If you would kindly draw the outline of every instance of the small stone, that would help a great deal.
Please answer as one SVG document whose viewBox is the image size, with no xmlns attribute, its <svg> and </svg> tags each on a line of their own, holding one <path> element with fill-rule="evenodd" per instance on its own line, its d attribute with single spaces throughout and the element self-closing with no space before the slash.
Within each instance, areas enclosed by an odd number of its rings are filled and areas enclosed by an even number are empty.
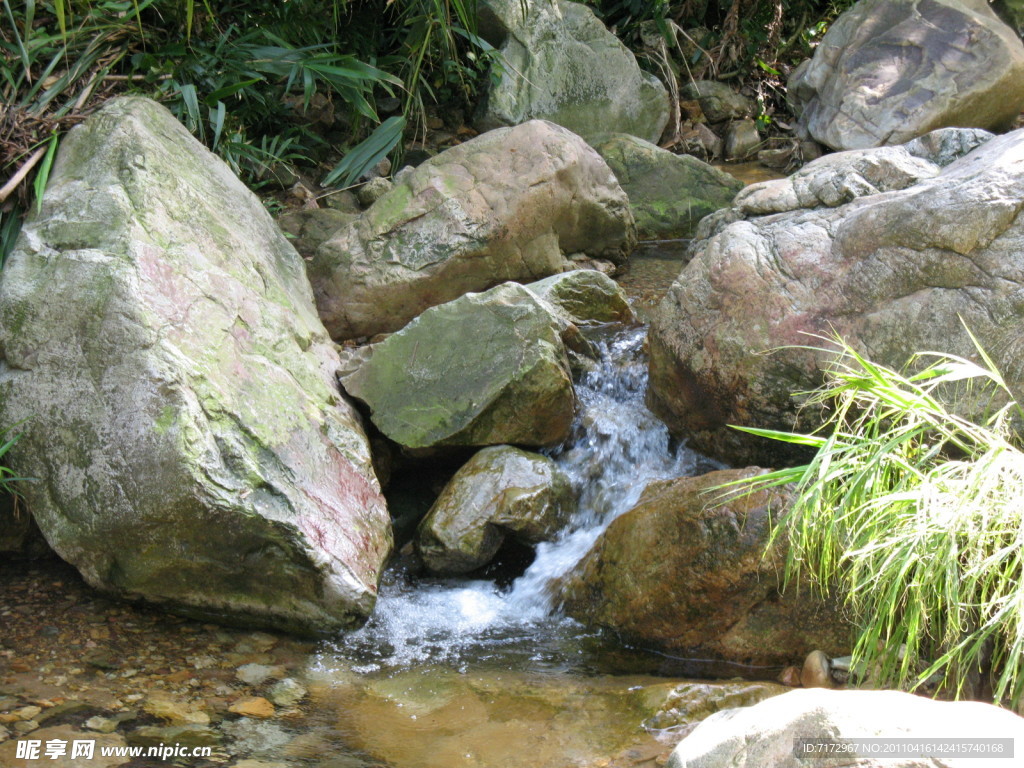
<svg viewBox="0 0 1024 768">
<path fill-rule="evenodd" d="M 379 177 L 370 180 L 357 190 L 357 197 L 361 205 L 367 208 L 392 189 L 393 184 L 390 180 Z"/>
<path fill-rule="evenodd" d="M 0 743 L 1 743 L 9 739 L 11 735 L 10 731 L 4 726 L 0 726 Z"/>
<path fill-rule="evenodd" d="M 281 677 L 284 670 L 280 667 L 251 663 L 239 667 L 236 671 L 236 678 L 242 682 L 252 686 L 256 686 L 260 685 L 270 678 L 276 678 Z"/>
<path fill-rule="evenodd" d="M 726 160 L 744 160 L 755 154 L 761 145 L 761 141 L 755 122 L 749 119 L 731 121 L 726 131 L 724 152 Z"/>
<path fill-rule="evenodd" d="M 42 712 L 42 708 L 38 706 L 25 706 L 12 712 L 12 714 L 17 716 L 21 720 L 31 720 Z"/>
<path fill-rule="evenodd" d="M 39 728 L 39 723 L 34 720 L 23 720 L 13 724 L 12 728 L 13 728 L 15 732 L 23 734 L 33 731 Z"/>
<path fill-rule="evenodd" d="M 276 711 L 274 705 L 266 699 L 261 697 L 252 697 L 237 701 L 228 708 L 228 712 L 254 718 L 266 718 L 273 717 Z"/>
<path fill-rule="evenodd" d="M 117 729 L 118 721 L 112 718 L 107 718 L 99 716 L 95 716 L 86 720 L 83 725 L 87 729 L 104 733 L 111 733 Z"/>
<path fill-rule="evenodd" d="M 143 703 L 143 711 L 155 717 L 166 721 L 172 725 L 184 725 L 189 724 L 208 725 L 210 721 L 209 717 L 206 713 L 192 707 L 186 702 L 171 699 L 161 696 L 152 696 Z"/>
<path fill-rule="evenodd" d="M 777 679 L 779 683 L 791 687 L 801 687 L 801 669 L 795 666 L 786 666 Z"/>
<path fill-rule="evenodd" d="M 272 686 L 269 691 L 268 696 L 271 702 L 277 706 L 282 707 L 293 707 L 307 695 L 307 690 L 303 685 L 293 678 L 284 678 Z"/>
<path fill-rule="evenodd" d="M 62 716 L 73 715 L 91 708 L 89 704 L 83 701 L 71 700 L 52 707 L 44 711 L 34 718 L 41 726 L 49 721 Z"/>
<path fill-rule="evenodd" d="M 833 688 L 835 684 L 831 676 L 831 666 L 828 658 L 825 653 L 819 650 L 815 650 L 808 654 L 805 660 L 800 677 L 801 684 L 806 688 Z"/>
</svg>

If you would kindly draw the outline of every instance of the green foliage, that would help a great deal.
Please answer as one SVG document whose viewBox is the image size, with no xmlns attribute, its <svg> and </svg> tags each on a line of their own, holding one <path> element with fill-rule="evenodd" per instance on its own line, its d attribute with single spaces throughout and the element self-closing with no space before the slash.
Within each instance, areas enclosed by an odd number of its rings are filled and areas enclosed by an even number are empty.
<svg viewBox="0 0 1024 768">
<path fill-rule="evenodd" d="M 137 91 L 161 99 L 190 130 L 219 154 L 251 185 L 266 181 L 283 162 L 315 167 L 332 151 L 342 151 L 343 164 L 329 172 L 331 180 L 357 178 L 384 154 L 400 149 L 404 128 L 423 123 L 425 106 L 438 101 L 470 104 L 496 52 L 475 35 L 475 0 L 288 0 L 61 0 L 0 0 L 0 51 L 6 66 L 0 68 L 0 101 L 7 107 L 0 116 L 0 176 L 17 177 L 14 185 L 0 193 L 0 202 L 14 194 L 2 211 L 6 218 L 28 208 L 33 189 L 42 190 L 59 136 L 113 94 Z M 376 103 L 383 97 L 398 98 L 398 116 L 379 115 Z"/>
<path fill-rule="evenodd" d="M 974 694 L 973 680 L 989 684 L 994 699 L 1018 706 L 1024 699 L 1024 458 L 1013 427 L 1021 412 L 995 366 L 979 347 L 984 366 L 951 355 L 921 354 L 911 361 L 910 373 L 901 373 L 869 361 L 840 340 L 840 355 L 822 387 L 811 394 L 809 405 L 827 406 L 831 414 L 823 428 L 810 436 L 752 429 L 746 432 L 817 449 L 808 465 L 777 471 L 754 479 L 755 487 L 795 483 L 798 499 L 774 530 L 789 541 L 787 580 L 809 575 L 822 590 L 839 585 L 860 628 L 853 666 L 869 671 L 874 684 L 917 688 L 937 674 L 945 689 L 957 695 Z M 989 414 L 975 421 L 963 417 L 950 402 Z"/>
</svg>

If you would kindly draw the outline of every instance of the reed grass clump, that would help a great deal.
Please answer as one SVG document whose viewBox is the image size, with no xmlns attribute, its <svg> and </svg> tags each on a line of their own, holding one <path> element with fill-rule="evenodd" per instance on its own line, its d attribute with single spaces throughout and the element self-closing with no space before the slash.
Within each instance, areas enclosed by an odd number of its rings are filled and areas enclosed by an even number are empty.
<svg viewBox="0 0 1024 768">
<path fill-rule="evenodd" d="M 980 364 L 953 355 L 918 353 L 902 373 L 869 360 L 838 339 L 838 353 L 821 387 L 808 395 L 808 406 L 824 407 L 828 416 L 820 430 L 805 435 L 745 428 L 745 432 L 816 449 L 808 464 L 780 470 L 754 479 L 758 485 L 794 483 L 797 501 L 775 523 L 774 538 L 785 537 L 788 543 L 787 584 L 808 576 L 820 591 L 841 590 L 859 632 L 854 651 L 854 667 L 870 671 L 871 684 L 912 689 L 940 681 L 938 688 L 959 697 L 989 695 L 998 702 L 1017 707 L 1024 703 L 1024 455 L 1019 440 L 1020 406 L 989 356 L 978 346 Z"/>
</svg>

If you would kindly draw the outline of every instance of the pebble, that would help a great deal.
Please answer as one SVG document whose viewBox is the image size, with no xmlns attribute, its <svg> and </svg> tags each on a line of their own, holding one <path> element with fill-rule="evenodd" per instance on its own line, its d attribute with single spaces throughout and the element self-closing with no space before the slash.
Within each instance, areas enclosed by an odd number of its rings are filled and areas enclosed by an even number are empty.
<svg viewBox="0 0 1024 768">
<path fill-rule="evenodd" d="M 165 720 L 172 725 L 186 725 L 190 724 L 207 725 L 211 722 L 208 714 L 192 707 L 188 703 L 158 696 L 154 696 L 147 699 L 143 705 L 143 711 L 159 719 Z"/>
<path fill-rule="evenodd" d="M 0 744 L 10 738 L 10 732 L 5 726 L 0 726 Z"/>
<path fill-rule="evenodd" d="M 216 730 L 207 726 L 194 724 L 162 727 L 152 726 L 144 726 L 136 729 L 127 735 L 126 740 L 129 745 L 149 747 L 164 744 L 178 744 L 189 747 L 210 746 L 216 746 L 220 744 L 221 736 Z"/>
<path fill-rule="evenodd" d="M 34 720 L 23 720 L 13 724 L 12 728 L 18 733 L 24 734 L 29 733 L 39 728 L 39 723 Z"/>
<path fill-rule="evenodd" d="M 261 697 L 253 697 L 242 699 L 232 704 L 227 710 L 232 713 L 255 718 L 266 718 L 273 717 L 276 711 L 274 705 L 266 699 Z"/>
<path fill-rule="evenodd" d="M 236 676 L 240 681 L 249 685 L 256 686 L 260 685 L 268 679 L 279 677 L 283 674 L 284 670 L 279 667 L 274 667 L 260 664 L 250 663 L 239 667 L 236 671 Z"/>
<path fill-rule="evenodd" d="M 806 688 L 834 688 L 835 684 L 831 676 L 831 664 L 826 654 L 819 650 L 814 650 L 806 656 L 800 677 L 801 684 Z"/>
<path fill-rule="evenodd" d="M 42 708 L 38 706 L 25 706 L 10 713 L 18 717 L 18 719 L 26 721 L 34 718 L 42 712 Z"/>
<path fill-rule="evenodd" d="M 293 678 L 284 678 L 273 685 L 268 692 L 268 697 L 273 704 L 280 707 L 292 707 L 299 703 L 307 694 L 306 688 L 299 682 Z"/>
</svg>

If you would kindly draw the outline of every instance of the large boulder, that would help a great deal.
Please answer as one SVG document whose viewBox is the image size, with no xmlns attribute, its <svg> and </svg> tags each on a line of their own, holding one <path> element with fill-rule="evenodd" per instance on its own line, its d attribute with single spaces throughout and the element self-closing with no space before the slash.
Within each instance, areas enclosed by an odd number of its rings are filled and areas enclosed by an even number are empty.
<svg viewBox="0 0 1024 768">
<path fill-rule="evenodd" d="M 1024 106 L 1024 46 L 1014 31 L 1000 20 L 983 0 L 861 0 L 833 23 L 810 59 L 795 70 L 789 81 L 789 98 L 802 126 L 813 139 L 838 150 L 900 144 L 935 129 L 952 126 L 1001 130 L 1009 127 Z"/>
<path fill-rule="evenodd" d="M 18 474 L 36 479 L 19 486 L 48 542 L 94 586 L 117 596 L 152 601 L 192 615 L 310 633 L 329 632 L 358 623 L 373 609 L 380 570 L 390 548 L 389 520 L 359 418 L 336 386 L 338 357 L 315 311 L 302 260 L 278 230 L 261 203 L 163 107 L 144 98 L 114 100 L 63 140 L 39 213 L 31 216 L 4 268 L 0 290 L 0 425 L 17 424 L 22 435 L 8 456 Z"/>
<path fill-rule="evenodd" d="M 1020 354 L 1024 308 L 1024 220 L 1018 216 L 1024 197 L 1024 130 L 993 139 L 943 168 L 935 162 L 934 175 L 893 191 L 863 194 L 837 207 L 800 207 L 802 195 L 783 183 L 774 215 L 745 217 L 745 206 L 761 193 L 752 187 L 737 198 L 737 207 L 717 222 L 712 221 L 657 312 L 651 328 L 649 404 L 677 435 L 690 437 L 695 448 L 730 463 L 776 463 L 784 457 L 781 444 L 741 434 L 729 424 L 786 430 L 816 428 L 815 413 L 806 408 L 799 423 L 800 401 L 792 395 L 818 387 L 834 356 L 824 338 L 835 332 L 868 358 L 899 370 L 916 351 L 938 351 L 969 357 L 977 356 L 965 324 L 994 359 L 1012 389 L 1024 391 L 1024 355 Z M 948 161 L 950 146 L 970 147 L 974 141 L 957 142 L 948 130 L 945 141 L 914 142 L 914 147 L 933 146 L 933 160 Z M 856 151 L 849 156 L 861 165 L 866 155 Z"/>
<path fill-rule="evenodd" d="M 555 310 L 517 283 L 507 283 L 483 293 L 471 293 L 426 311 L 400 331 L 373 346 L 372 353 L 344 378 L 345 390 L 370 406 L 372 421 L 388 438 L 407 448 L 502 445 L 543 446 L 559 443 L 568 435 L 575 411 L 575 398 L 563 334 L 576 328 L 555 314 Z"/>
<path fill-rule="evenodd" d="M 611 168 L 628 197 L 640 239 L 678 238 L 689 236 L 703 217 L 730 204 L 744 184 L 734 177 L 690 155 L 677 155 L 636 137 L 619 134 L 598 145 L 597 149 Z"/>
<path fill-rule="evenodd" d="M 482 0 L 479 7 L 478 34 L 501 52 L 502 60 L 497 82 L 490 87 L 480 125 L 484 130 L 538 118 L 552 121 L 593 142 L 611 133 L 627 133 L 657 143 L 669 119 L 669 99 L 666 89 L 656 77 L 640 69 L 633 54 L 611 33 L 586 5 L 564 0 Z"/>
<path fill-rule="evenodd" d="M 508 280 L 532 281 L 563 271 L 564 254 L 582 253 L 622 263 L 636 243 L 635 227 L 626 196 L 609 168 L 595 151 L 566 129 L 540 120 L 517 126 L 495 130 L 441 153 L 400 178 L 397 184 L 354 222 L 342 228 L 320 246 L 308 268 L 321 317 L 334 339 L 345 339 L 398 330 L 427 308 Z"/>
<path fill-rule="evenodd" d="M 560 586 L 566 612 L 587 623 L 611 629 L 630 640 L 670 651 L 734 661 L 774 664 L 801 658 L 817 647 L 841 656 L 850 649 L 851 632 L 835 606 L 821 602 L 808 588 L 780 593 L 783 546 L 777 545 L 766 553 L 771 528 L 770 515 L 778 516 L 791 501 L 788 490 L 763 490 L 747 495 L 731 496 L 716 487 L 760 474 L 761 469 L 720 470 L 699 476 L 651 483 L 635 507 L 615 520 Z"/>
<path fill-rule="evenodd" d="M 897 691 L 873 691 L 808 689 L 792 691 L 748 707 L 718 711 L 699 724 L 672 752 L 666 768 L 804 768 L 808 765 L 865 768 L 951 768 L 1014 763 L 1013 746 L 1024 738 L 1024 719 L 1005 709 L 975 701 L 939 701 Z M 855 746 L 857 741 L 863 745 L 859 751 L 839 752 Z"/>
<path fill-rule="evenodd" d="M 575 499 L 569 479 L 550 458 L 508 446 L 495 446 L 480 450 L 453 476 L 419 526 L 416 547 L 427 568 L 436 573 L 465 573 L 484 566 L 492 560 L 509 535 L 528 545 L 552 539 L 567 522 L 575 507 Z"/>
</svg>

